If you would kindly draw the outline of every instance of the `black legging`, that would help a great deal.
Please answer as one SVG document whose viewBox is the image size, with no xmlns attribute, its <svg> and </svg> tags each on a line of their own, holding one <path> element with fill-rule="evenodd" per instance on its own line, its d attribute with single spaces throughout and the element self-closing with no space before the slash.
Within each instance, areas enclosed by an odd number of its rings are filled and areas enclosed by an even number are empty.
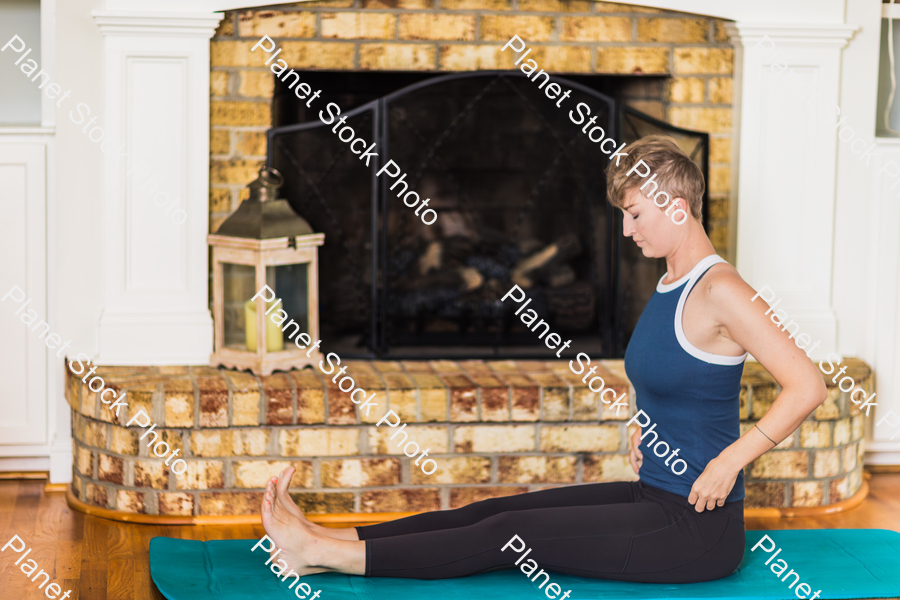
<svg viewBox="0 0 900 600">
<path fill-rule="evenodd" d="M 742 500 L 699 514 L 686 498 L 636 482 L 613 482 L 570 486 L 481 501 L 454 510 L 430 512 L 380 524 L 356 528 L 360 539 L 366 542 L 366 576 L 432 579 L 459 577 L 502 568 L 514 568 L 519 555 L 510 548 L 500 550 L 516 534 L 533 550 L 520 565 L 533 558 L 541 569 L 588 577 L 636 582 L 681 583 L 713 580 L 730 575 L 741 562 L 745 547 Z"/>
</svg>

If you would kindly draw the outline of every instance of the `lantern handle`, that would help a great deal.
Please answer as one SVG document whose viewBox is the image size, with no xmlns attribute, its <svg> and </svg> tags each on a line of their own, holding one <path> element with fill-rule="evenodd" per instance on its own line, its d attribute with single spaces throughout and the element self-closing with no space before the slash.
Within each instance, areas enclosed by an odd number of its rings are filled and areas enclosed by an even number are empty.
<svg viewBox="0 0 900 600">
<path fill-rule="evenodd" d="M 264 164 L 259 170 L 257 179 L 250 183 L 248 187 L 250 190 L 250 201 L 265 202 L 276 199 L 280 188 L 284 182 L 284 178 L 276 169 L 267 167 Z"/>
<path fill-rule="evenodd" d="M 284 183 L 284 178 L 277 169 L 262 166 L 259 171 L 259 177 L 267 187 L 275 187 L 280 188 Z"/>
</svg>

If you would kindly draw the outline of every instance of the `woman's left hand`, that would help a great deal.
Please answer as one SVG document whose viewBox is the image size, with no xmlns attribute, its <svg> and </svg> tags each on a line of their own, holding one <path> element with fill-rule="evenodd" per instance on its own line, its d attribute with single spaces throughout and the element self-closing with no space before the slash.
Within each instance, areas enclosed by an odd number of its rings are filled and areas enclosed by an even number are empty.
<svg viewBox="0 0 900 600">
<path fill-rule="evenodd" d="M 718 456 L 707 464 L 705 469 L 694 483 L 689 496 L 689 502 L 694 505 L 697 512 L 702 512 L 706 509 L 711 511 L 717 506 L 723 506 L 728 495 L 731 491 L 741 470 L 727 464 Z"/>
</svg>

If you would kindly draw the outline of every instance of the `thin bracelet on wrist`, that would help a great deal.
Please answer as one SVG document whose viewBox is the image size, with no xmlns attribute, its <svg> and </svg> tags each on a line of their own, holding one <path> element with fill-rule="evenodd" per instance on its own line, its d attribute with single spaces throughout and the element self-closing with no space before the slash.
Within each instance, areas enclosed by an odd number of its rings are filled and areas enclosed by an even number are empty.
<svg viewBox="0 0 900 600">
<path fill-rule="evenodd" d="M 777 446 L 777 442 L 776 442 L 773 440 L 767 435 L 755 424 L 754 427 L 758 430 L 771 442 Z"/>
</svg>

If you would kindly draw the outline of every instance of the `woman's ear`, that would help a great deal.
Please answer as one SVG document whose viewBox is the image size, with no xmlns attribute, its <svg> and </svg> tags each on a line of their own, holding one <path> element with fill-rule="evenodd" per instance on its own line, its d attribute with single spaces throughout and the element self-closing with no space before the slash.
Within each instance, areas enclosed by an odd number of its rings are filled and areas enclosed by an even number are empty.
<svg viewBox="0 0 900 600">
<path fill-rule="evenodd" d="M 666 215 L 670 215 L 670 217 L 675 224 L 681 225 L 687 220 L 691 213 L 688 202 L 683 198 L 677 197 L 674 198 L 665 212 Z M 676 220 L 676 216 L 680 211 L 684 215 L 680 220 Z"/>
<path fill-rule="evenodd" d="M 680 197 L 675 197 L 670 203 L 665 212 L 668 216 L 673 210 L 680 209 L 687 212 L 687 201 Z"/>
</svg>

